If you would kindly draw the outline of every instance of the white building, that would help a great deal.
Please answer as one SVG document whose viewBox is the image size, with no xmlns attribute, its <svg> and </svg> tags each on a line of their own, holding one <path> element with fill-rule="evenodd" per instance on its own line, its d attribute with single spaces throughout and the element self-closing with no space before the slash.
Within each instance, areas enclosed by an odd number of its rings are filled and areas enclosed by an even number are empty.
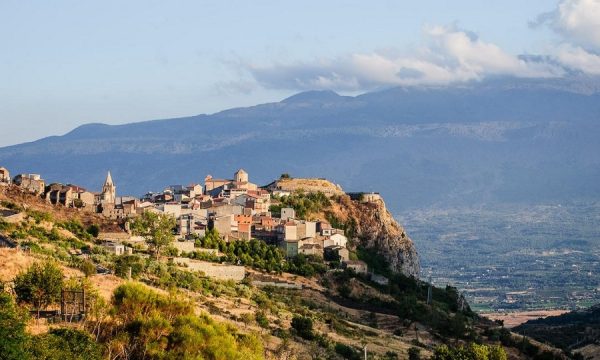
<svg viewBox="0 0 600 360">
<path fill-rule="evenodd" d="M 347 239 L 344 235 L 338 234 L 337 233 L 330 236 L 325 240 L 324 241 L 324 247 L 336 246 L 343 247 L 347 247 Z"/>
<path fill-rule="evenodd" d="M 282 208 L 281 211 L 281 221 L 288 221 L 289 219 L 293 219 L 296 217 L 295 210 L 292 208 Z"/>
</svg>

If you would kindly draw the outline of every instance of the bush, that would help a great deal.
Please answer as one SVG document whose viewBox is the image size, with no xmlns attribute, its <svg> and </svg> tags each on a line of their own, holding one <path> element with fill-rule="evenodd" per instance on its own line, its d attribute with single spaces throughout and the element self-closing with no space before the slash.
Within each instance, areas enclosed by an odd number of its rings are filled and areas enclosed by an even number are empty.
<svg viewBox="0 0 600 360">
<path fill-rule="evenodd" d="M 138 279 L 145 269 L 145 261 L 140 256 L 136 255 L 121 255 L 115 260 L 114 265 L 115 274 L 122 278 L 127 278 L 129 274 L 129 270 L 131 267 L 131 275 L 132 279 Z"/>
<path fill-rule="evenodd" d="M 27 314 L 19 309 L 14 302 L 11 296 L 7 293 L 0 291 L 0 359 L 22 359 L 26 358 L 25 348 L 28 338 L 26 332 L 26 326 Z"/>
<path fill-rule="evenodd" d="M 421 349 L 417 347 L 410 347 L 408 351 L 409 360 L 420 360 L 420 355 Z"/>
<path fill-rule="evenodd" d="M 30 346 L 30 351 L 32 358 L 36 359 L 57 360 L 71 359 L 80 360 L 88 360 L 102 359 L 102 347 L 94 341 L 88 333 L 79 330 L 68 328 L 51 329 L 47 334 L 36 335 L 32 340 L 32 346 Z"/>
<path fill-rule="evenodd" d="M 292 319 L 291 325 L 297 335 L 307 340 L 311 340 L 314 339 L 313 326 L 312 318 L 300 316 L 295 315 Z"/>
<path fill-rule="evenodd" d="M 330 201 L 324 193 L 320 192 L 313 192 L 305 193 L 300 191 L 296 191 L 290 195 L 277 198 L 280 202 L 281 205 L 271 206 L 269 210 L 276 214 L 280 213 L 282 207 L 290 207 L 294 209 L 297 217 L 301 219 L 304 219 L 311 214 L 320 212 L 331 205 Z"/>
<path fill-rule="evenodd" d="M 86 232 L 92 236 L 92 237 L 97 238 L 99 234 L 100 230 L 100 228 L 98 225 L 94 224 L 91 224 L 86 230 Z"/>
<path fill-rule="evenodd" d="M 384 359 L 389 360 L 397 360 L 398 358 L 398 354 L 395 352 L 391 351 L 387 351 L 384 357 Z"/>
<path fill-rule="evenodd" d="M 87 277 L 91 276 L 97 273 L 97 271 L 96 267 L 92 261 L 88 260 L 83 260 L 79 266 L 79 268 L 84 274 Z"/>
<path fill-rule="evenodd" d="M 84 227 L 78 220 L 71 220 L 63 222 L 56 224 L 60 227 L 69 231 L 77 237 L 77 238 L 85 240 L 91 240 L 92 236 Z"/>
<path fill-rule="evenodd" d="M 269 328 L 269 322 L 267 317 L 263 311 L 257 311 L 255 315 L 255 319 L 258 325 L 262 327 L 263 328 Z"/>
<path fill-rule="evenodd" d="M 483 344 L 478 344 L 472 343 L 467 346 L 449 347 L 446 345 L 441 345 L 436 348 L 433 355 L 432 360 L 453 360 L 457 359 L 472 360 L 507 360 L 507 354 L 501 346 L 490 346 Z"/>
<path fill-rule="evenodd" d="M 116 317 L 123 325 L 116 334 L 108 334 L 106 341 L 121 339 L 116 351 L 126 351 L 132 359 L 243 359 L 253 360 L 263 358 L 263 348 L 259 339 L 253 335 L 241 334 L 232 326 L 216 322 L 206 315 L 194 316 L 194 308 L 192 303 L 172 295 L 163 295 L 138 283 L 128 283 L 118 287 L 113 294 L 113 311 Z"/>
<path fill-rule="evenodd" d="M 27 215 L 31 218 L 38 224 L 43 221 L 51 221 L 52 217 L 50 213 L 30 209 L 26 211 Z"/>
<path fill-rule="evenodd" d="M 342 356 L 344 359 L 355 360 L 361 360 L 360 352 L 349 346 L 341 343 L 336 343 L 335 348 L 335 352 Z"/>
</svg>

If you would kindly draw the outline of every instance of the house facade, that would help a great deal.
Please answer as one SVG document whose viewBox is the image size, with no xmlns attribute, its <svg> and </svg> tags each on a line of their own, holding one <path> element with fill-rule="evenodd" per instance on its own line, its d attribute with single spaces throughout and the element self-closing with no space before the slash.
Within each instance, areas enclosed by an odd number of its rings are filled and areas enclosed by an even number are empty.
<svg viewBox="0 0 600 360">
<path fill-rule="evenodd" d="M 9 169 L 3 168 L 5 167 L 0 167 L 0 183 L 9 184 L 11 181 L 10 174 L 8 170 Z"/>
<path fill-rule="evenodd" d="M 44 194 L 45 190 L 45 182 L 39 174 L 19 174 L 13 179 L 13 183 L 15 184 L 25 191 L 29 192 L 38 196 Z"/>
</svg>

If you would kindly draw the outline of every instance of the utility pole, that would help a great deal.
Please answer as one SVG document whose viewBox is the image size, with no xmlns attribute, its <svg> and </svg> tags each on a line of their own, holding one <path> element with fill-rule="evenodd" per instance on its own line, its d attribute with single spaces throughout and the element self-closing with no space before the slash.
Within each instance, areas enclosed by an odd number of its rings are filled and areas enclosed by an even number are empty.
<svg viewBox="0 0 600 360">
<path fill-rule="evenodd" d="M 367 360 L 367 343 L 368 345 L 366 338 L 363 338 L 361 341 L 362 346 L 363 344 L 364 360 Z"/>
</svg>

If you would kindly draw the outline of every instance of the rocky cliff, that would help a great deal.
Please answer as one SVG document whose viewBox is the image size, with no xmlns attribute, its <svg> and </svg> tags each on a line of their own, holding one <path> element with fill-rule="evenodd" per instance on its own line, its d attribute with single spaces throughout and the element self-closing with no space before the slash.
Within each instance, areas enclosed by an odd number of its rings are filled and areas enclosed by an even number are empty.
<svg viewBox="0 0 600 360">
<path fill-rule="evenodd" d="M 331 207 L 330 214 L 346 224 L 352 224 L 352 230 L 347 233 L 352 238 L 354 245 L 375 251 L 389 263 L 391 270 L 410 276 L 418 277 L 420 271 L 419 258 L 414 244 L 400 224 L 398 224 L 386 207 L 382 199 L 367 202 L 356 200 L 351 200 L 349 196 L 341 196 Z"/>
</svg>

